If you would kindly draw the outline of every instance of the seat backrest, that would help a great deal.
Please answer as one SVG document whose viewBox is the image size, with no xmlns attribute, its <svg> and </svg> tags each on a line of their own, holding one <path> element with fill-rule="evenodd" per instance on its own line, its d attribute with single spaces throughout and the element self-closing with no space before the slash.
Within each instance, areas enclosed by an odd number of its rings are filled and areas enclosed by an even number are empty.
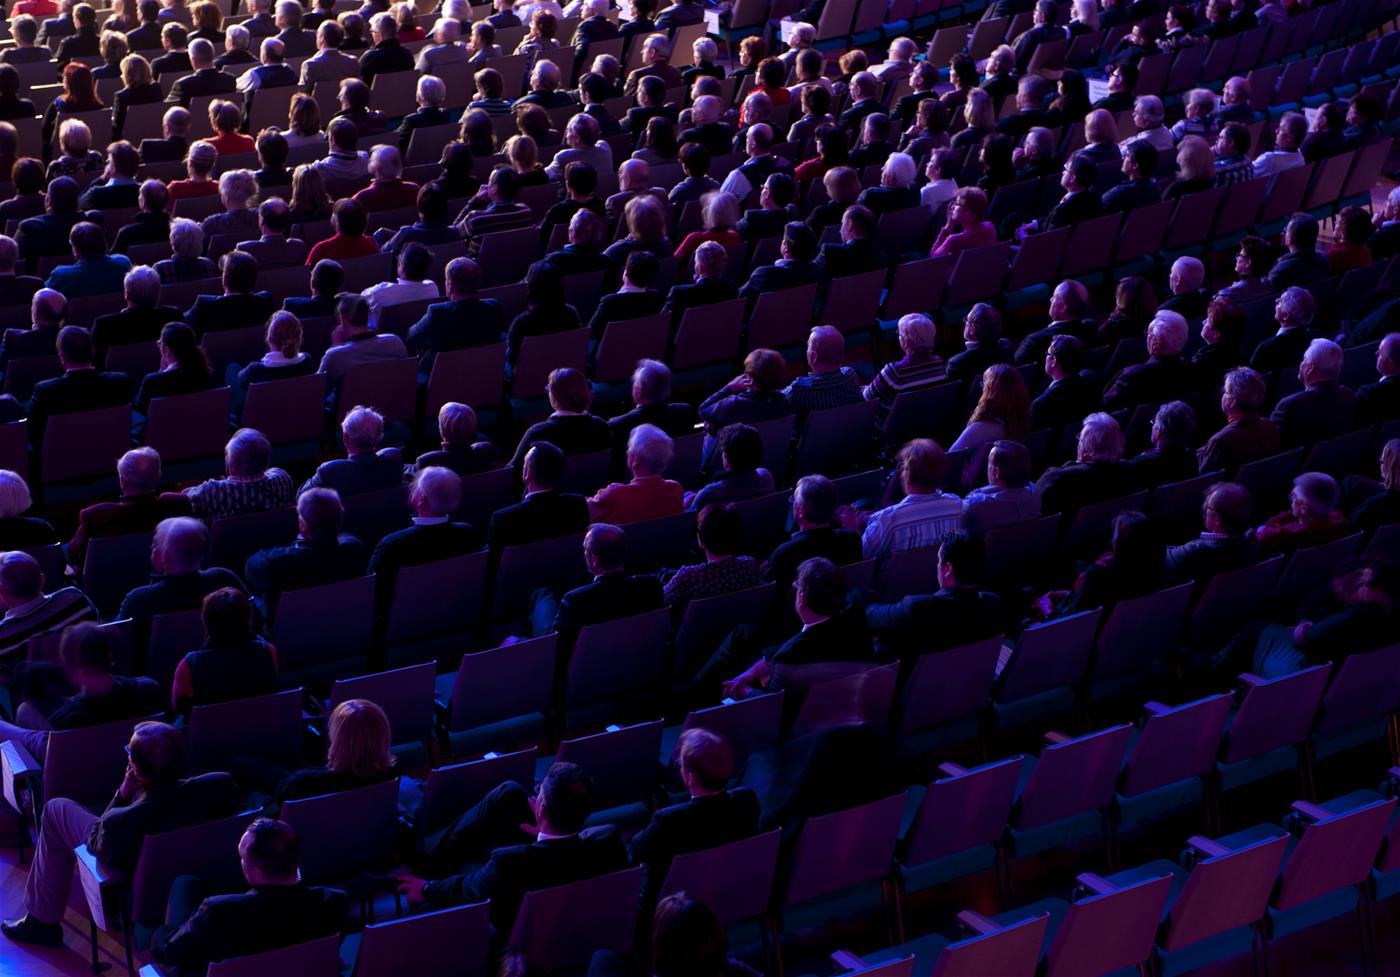
<svg viewBox="0 0 1400 977">
<path fill-rule="evenodd" d="M 1359 885 L 1366 879 L 1397 803 L 1395 797 L 1372 802 L 1344 813 L 1308 824 L 1286 861 L 1271 902 L 1272 907 L 1282 912 L 1346 887 Z"/>
<path fill-rule="evenodd" d="M 147 416 L 146 437 L 148 445 L 157 450 L 163 462 L 220 456 L 224 450 L 229 412 L 229 388 L 221 387 L 201 392 L 153 399 L 150 403 Z"/>
<path fill-rule="evenodd" d="M 825 663 L 799 666 L 782 666 L 774 670 L 774 682 L 792 694 L 802 696 L 791 733 L 796 737 L 825 726 L 852 722 L 871 723 L 883 727 L 887 722 L 892 708 L 898 670 L 898 663 L 872 668 L 864 663 Z"/>
<path fill-rule="evenodd" d="M 982 977 L 989 974 L 1019 977 L 1032 977 L 1036 972 L 1050 919 L 1050 913 L 1042 913 L 988 933 L 976 935 L 950 944 L 937 955 L 930 977 Z"/>
<path fill-rule="evenodd" d="M 271 974 L 295 974 L 299 977 L 338 977 L 340 964 L 339 953 L 339 936 L 335 935 L 287 948 L 213 962 L 208 966 L 207 977 L 267 977 Z"/>
<path fill-rule="evenodd" d="M 452 693 L 448 727 L 450 731 L 461 731 L 532 713 L 542 713 L 550 708 L 552 694 L 557 644 L 557 634 L 550 634 L 510 645 L 462 655 Z"/>
<path fill-rule="evenodd" d="M 443 404 L 450 401 L 461 402 L 478 409 L 495 407 L 501 400 L 507 345 L 503 342 L 481 347 L 435 353 L 427 387 L 425 414 L 430 419 L 435 419 Z"/>
<path fill-rule="evenodd" d="M 1171 875 L 1163 875 L 1108 893 L 1091 896 L 1072 903 L 1056 931 L 1046 955 L 1046 977 L 1080 977 L 1087 974 L 1106 974 L 1121 969 L 1133 968 L 1145 961 L 1151 952 L 1154 935 L 1171 886 Z"/>
<path fill-rule="evenodd" d="M 301 767 L 302 692 L 299 688 L 263 696 L 194 707 L 191 712 L 187 741 L 188 765 L 192 773 L 229 769 L 229 761 L 240 754 L 276 763 L 287 771 Z"/>
<path fill-rule="evenodd" d="M 667 662 L 666 654 L 670 633 L 670 609 L 665 607 L 629 617 L 583 627 L 569 658 L 566 703 L 571 707 L 613 699 L 650 690 L 658 691 Z"/>
<path fill-rule="evenodd" d="M 347 878 L 362 871 L 386 867 L 393 861 L 398 811 L 397 802 L 399 786 L 398 776 L 380 783 L 326 795 L 286 801 L 282 807 L 281 818 L 293 827 L 301 841 L 301 875 L 311 883 Z"/>
<path fill-rule="evenodd" d="M 122 781 L 126 765 L 125 749 L 139 720 L 124 720 L 98 726 L 51 732 L 46 753 L 43 758 L 44 798 L 64 797 L 87 806 L 99 808 L 109 801 Z"/>
<path fill-rule="evenodd" d="M 241 574 L 248 558 L 261 549 L 284 545 L 297 536 L 298 518 L 295 507 L 289 506 L 284 508 L 254 512 L 214 519 L 210 524 L 208 565 L 229 568 Z"/>
<path fill-rule="evenodd" d="M 366 699 L 381 707 L 387 716 L 395 744 L 423 741 L 431 739 L 433 727 L 432 719 L 435 670 L 435 663 L 429 662 L 348 679 L 339 679 L 333 683 L 328 707 L 331 711 L 342 702 L 352 699 Z"/>
<path fill-rule="evenodd" d="M 1015 826 L 1023 830 L 1047 824 L 1105 807 L 1109 802 L 1121 762 L 1131 737 L 1132 726 L 1123 724 L 1048 746 L 1042 751 L 1029 778 L 1020 792 L 1019 810 L 1015 815 Z"/>
<path fill-rule="evenodd" d="M 131 590 L 150 582 L 151 571 L 150 554 L 153 533 L 146 532 L 119 536 L 93 538 L 88 542 L 83 569 L 83 588 L 103 617 L 113 617 L 124 598 Z"/>
<path fill-rule="evenodd" d="M 271 443 L 278 444 L 318 438 L 322 430 L 326 391 L 326 379 L 324 374 L 317 373 L 306 376 L 250 384 L 243 412 L 243 423 L 264 433 Z"/>
<path fill-rule="evenodd" d="M 803 826 L 791 859 L 784 905 L 792 905 L 883 878 L 889 873 L 906 794 L 901 792 L 885 798 L 808 820 Z"/>
<path fill-rule="evenodd" d="M 1261 841 L 1231 852 L 1202 860 L 1195 865 L 1169 911 L 1160 945 L 1167 952 L 1186 947 L 1238 927 L 1252 925 L 1262 917 L 1288 845 L 1288 837 L 1280 831 L 1279 836 Z"/>
<path fill-rule="evenodd" d="M 582 553 L 583 533 L 571 536 L 503 548 L 496 572 L 493 592 L 492 621 L 507 621 L 524 616 L 528 612 L 530 594 L 538 587 L 549 587 L 560 593 L 587 580 L 588 576 Z"/>
<path fill-rule="evenodd" d="M 1246 622 L 1254 617 L 1270 598 L 1283 565 L 1283 556 L 1277 556 L 1257 564 L 1216 575 L 1211 579 L 1191 612 L 1189 627 L 1189 643 L 1193 648 L 1216 650 Z"/>
<path fill-rule="evenodd" d="M 510 945 L 521 952 L 533 967 L 544 973 L 583 967 L 597 950 L 609 950 L 625 954 L 632 948 L 643 868 L 635 867 L 595 878 L 526 893 L 510 935 Z"/>
<path fill-rule="evenodd" d="M 584 369 L 590 333 L 587 327 L 563 332 L 524 338 L 517 360 L 513 381 L 512 396 L 523 399 L 542 396 L 545 391 L 549 373 L 558 368 L 569 367 Z"/>
<path fill-rule="evenodd" d="M 406 644 L 447 635 L 464 635 L 474 630 L 480 621 L 484 605 L 488 565 L 486 552 L 465 554 L 434 562 L 403 567 L 397 571 L 388 616 L 386 639 L 389 644 Z"/>
<path fill-rule="evenodd" d="M 1307 738 L 1331 670 L 1325 663 L 1272 679 L 1250 676 L 1245 695 L 1226 733 L 1220 752 L 1220 762 L 1234 763 L 1262 755 L 1273 750 L 1297 745 Z"/>
<path fill-rule="evenodd" d="M 1149 715 L 1125 763 L 1119 790 L 1124 796 L 1131 796 L 1194 777 L 1201 777 L 1211 768 L 1233 698 L 1229 693 L 1222 693 Z"/>
<path fill-rule="evenodd" d="M 1323 698 L 1314 727 L 1314 733 L 1327 733 L 1378 718 L 1396 709 L 1400 696 L 1400 643 L 1374 652 L 1350 655 L 1334 670 L 1333 678 Z"/>
<path fill-rule="evenodd" d="M 1299 549 L 1294 552 L 1277 583 L 1276 598 L 1281 608 L 1296 608 L 1316 591 L 1325 586 L 1334 577 L 1339 566 L 1357 555 L 1361 546 L 1363 533 L 1356 533 L 1329 542 Z"/>
<path fill-rule="evenodd" d="M 446 765 L 430 770 L 424 782 L 422 803 L 418 809 L 415 827 L 419 840 L 446 826 L 485 797 L 489 792 L 502 783 L 513 782 L 521 784 L 528 792 L 533 788 L 538 748 L 528 749 L 469 762 Z"/>
<path fill-rule="evenodd" d="M 1194 584 L 1187 582 L 1158 592 L 1119 602 L 1110 614 L 1096 642 L 1096 655 L 1093 672 L 1096 680 L 1140 671 L 1175 652 L 1186 620 Z"/>
<path fill-rule="evenodd" d="M 1025 758 L 1017 756 L 960 772 L 932 782 L 915 819 L 905 834 L 905 850 L 901 860 L 906 865 L 916 866 L 947 855 L 996 842 L 1000 839 L 1013 802 Z"/>
<path fill-rule="evenodd" d="M 612 727 L 600 733 L 561 742 L 556 757 L 556 761 L 577 763 L 590 773 L 595 783 L 597 805 L 600 809 L 650 798 L 660 746 L 662 724 L 660 720 L 623 727 Z"/>
<path fill-rule="evenodd" d="M 872 400 L 862 400 L 854 403 L 812 412 L 806 418 L 794 465 L 795 477 L 819 471 L 848 469 L 852 463 L 863 460 L 873 446 L 874 424 L 878 403 Z"/>
<path fill-rule="evenodd" d="M 669 315 L 659 314 L 635 319 L 608 322 L 598 345 L 595 378 L 598 382 L 618 382 L 629 378 L 640 358 L 664 359 L 670 322 Z"/>
<path fill-rule="evenodd" d="M 132 917 L 135 922 L 149 926 L 159 925 L 164 920 L 172 882 L 181 874 L 198 877 L 208 892 L 236 892 L 245 885 L 238 850 L 239 839 L 257 814 L 253 811 L 246 811 L 230 817 L 148 836 L 142 847 L 132 881 Z"/>
<path fill-rule="evenodd" d="M 363 660 L 366 664 L 373 644 L 375 603 L 375 576 L 368 576 L 281 593 L 272 642 L 278 650 L 279 668 L 285 673 L 338 660 Z"/>
<path fill-rule="evenodd" d="M 363 930 L 352 977 L 395 977 L 402 974 L 412 974 L 416 977 L 485 977 L 490 936 L 489 923 L 489 902 L 480 902 L 367 925 Z"/>
<path fill-rule="evenodd" d="M 675 333 L 672 361 L 675 369 L 681 370 L 732 359 L 736 353 L 740 342 L 746 299 L 737 299 L 690 308 L 685 311 Z"/>
<path fill-rule="evenodd" d="M 736 700 L 728 700 L 719 705 L 691 712 L 686 718 L 683 729 L 702 728 L 721 736 L 729 745 L 734 755 L 736 772 L 741 770 L 751 754 L 777 748 L 780 739 L 782 712 L 785 693 L 781 691 Z"/>
<path fill-rule="evenodd" d="M 1077 685 L 1082 679 L 1089 660 L 1102 610 L 1096 609 L 1079 613 L 1024 629 L 1000 675 L 994 697 L 997 702 L 1011 702 L 1054 689 Z"/>
<path fill-rule="evenodd" d="M 1001 650 L 1001 636 L 995 637 L 949 650 L 921 656 L 916 663 L 904 690 L 900 727 L 902 734 L 928 728 L 974 715 L 985 707 L 995 676 L 996 666 Z"/>
<path fill-rule="evenodd" d="M 672 862 L 660 893 L 661 898 L 676 892 L 683 892 L 713 908 L 724 925 L 762 915 L 767 912 L 777 866 L 781 831 L 777 829 L 745 839 L 705 850 L 677 855 Z"/>
<path fill-rule="evenodd" d="M 402 485 L 390 488 L 353 494 L 344 497 L 343 531 L 357 537 L 371 551 L 384 536 L 411 525 L 411 517 L 408 505 L 408 489 Z"/>
<path fill-rule="evenodd" d="M 98 410 L 52 416 L 46 420 L 41 451 L 42 482 L 49 483 L 94 476 L 106 476 L 111 472 L 113 459 L 120 457 L 130 445 L 131 410 L 128 404 Z"/>
<path fill-rule="evenodd" d="M 201 608 L 185 611 L 155 615 L 150 622 L 149 640 L 146 652 L 146 674 L 155 679 L 162 688 L 168 687 L 180 662 L 187 653 L 202 647 L 206 639 Z"/>
<path fill-rule="evenodd" d="M 725 635 L 735 627 L 761 619 L 773 607 L 775 584 L 763 584 L 755 587 L 718 596 L 693 600 L 688 603 L 676 630 L 675 641 L 675 661 L 678 674 L 689 675 L 689 667 L 697 668 L 708 659 Z"/>
</svg>

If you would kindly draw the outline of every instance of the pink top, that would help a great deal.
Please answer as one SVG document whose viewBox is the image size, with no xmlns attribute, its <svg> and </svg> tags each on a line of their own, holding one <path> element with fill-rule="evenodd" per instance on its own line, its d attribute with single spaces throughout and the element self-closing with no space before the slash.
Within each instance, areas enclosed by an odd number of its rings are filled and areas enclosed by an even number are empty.
<svg viewBox="0 0 1400 977">
<path fill-rule="evenodd" d="M 591 521 L 618 525 L 676 514 L 682 511 L 684 490 L 679 483 L 659 476 L 638 477 L 627 483 L 614 483 L 602 489 L 588 501 Z"/>
<path fill-rule="evenodd" d="M 930 257 L 949 256 L 955 258 L 964 251 L 992 245 L 997 241 L 996 229 L 992 223 L 985 221 L 958 232 L 951 231 L 952 225 L 946 225 L 940 232 L 930 253 Z"/>
</svg>

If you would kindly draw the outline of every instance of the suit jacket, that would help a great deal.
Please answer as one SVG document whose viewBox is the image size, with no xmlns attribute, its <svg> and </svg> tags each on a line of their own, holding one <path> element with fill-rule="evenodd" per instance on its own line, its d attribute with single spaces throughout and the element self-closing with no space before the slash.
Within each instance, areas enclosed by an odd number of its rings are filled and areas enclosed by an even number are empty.
<svg viewBox="0 0 1400 977">
<path fill-rule="evenodd" d="M 137 206 L 139 201 L 139 182 L 104 184 L 94 183 L 85 191 L 80 199 L 80 208 L 84 210 L 100 210 L 132 208 Z"/>
<path fill-rule="evenodd" d="M 1202 289 L 1172 295 L 1161 303 L 1160 309 L 1178 312 L 1189 321 L 1202 320 L 1206 314 L 1211 295 Z"/>
<path fill-rule="evenodd" d="M 360 72 L 367 84 L 371 83 L 374 76 L 380 73 L 389 73 L 414 70 L 414 58 L 401 44 L 397 38 L 390 38 L 377 44 L 360 57 Z"/>
<path fill-rule="evenodd" d="M 1252 535 L 1212 537 L 1204 536 L 1167 549 L 1164 574 L 1167 582 L 1173 584 L 1194 579 L 1200 587 L 1216 575 L 1253 565 L 1263 558 L 1262 548 Z"/>
<path fill-rule="evenodd" d="M 390 452 L 386 454 L 363 453 L 340 459 L 333 459 L 322 464 L 301 490 L 312 487 L 324 487 L 336 489 L 342 497 L 391 488 L 403 484 L 402 464 L 397 452 Z"/>
<path fill-rule="evenodd" d="M 217 296 L 203 295 L 197 297 L 194 304 L 184 315 L 184 320 L 200 337 L 205 333 L 244 328 L 250 325 L 264 323 L 277 308 L 276 303 L 266 291 L 251 293 L 235 293 Z"/>
<path fill-rule="evenodd" d="M 1105 390 L 1104 397 L 1105 408 L 1110 411 L 1142 404 L 1155 404 L 1187 395 L 1192 391 L 1195 374 L 1190 364 L 1180 356 L 1168 357 L 1152 357 L 1145 362 L 1122 369 Z"/>
<path fill-rule="evenodd" d="M 481 534 L 467 522 L 446 522 L 433 524 L 416 524 L 390 534 L 382 539 L 375 548 L 369 560 L 368 571 L 377 575 L 378 586 L 382 596 L 390 595 L 399 568 L 433 562 L 478 551 L 483 545 Z"/>
<path fill-rule="evenodd" d="M 954 355 L 947 360 L 946 374 L 949 378 L 970 381 L 981 377 L 987 367 L 1002 363 L 1011 363 L 1013 359 L 1013 351 L 1008 341 L 1003 338 L 994 343 L 969 346 L 962 352 Z"/>
<path fill-rule="evenodd" d="M 248 558 L 245 567 L 244 577 L 259 603 L 265 618 L 273 618 L 279 596 L 284 591 L 328 584 L 358 577 L 365 572 L 367 554 L 360 540 L 349 534 L 340 534 L 335 540 L 317 541 L 299 539 L 288 545 L 261 550 Z"/>
<path fill-rule="evenodd" d="M 491 518 L 488 533 L 488 542 L 493 561 L 506 546 L 520 545 L 582 533 L 587 529 L 590 522 L 586 498 L 581 495 L 550 490 L 530 494 L 518 503 L 496 510 Z"/>
<path fill-rule="evenodd" d="M 644 423 L 654 424 L 673 438 L 695 433 L 695 410 L 687 403 L 682 401 L 663 404 L 649 404 L 638 406 L 623 414 L 610 419 L 608 423 L 615 450 L 625 450 L 627 439 L 633 429 Z"/>
<path fill-rule="evenodd" d="M 575 455 L 609 450 L 611 446 L 611 437 L 605 420 L 592 414 L 550 417 L 531 426 L 522 437 L 512 458 L 511 466 L 519 472 L 530 446 L 538 441 L 547 441 L 555 445 L 566 455 Z"/>
<path fill-rule="evenodd" d="M 187 108 L 194 97 L 228 95 L 236 92 L 236 79 L 217 68 L 208 68 L 199 70 L 176 81 L 166 99 L 166 103 L 179 104 Z"/>
<path fill-rule="evenodd" d="M 1348 389 L 1337 381 L 1320 383 L 1284 398 L 1278 402 L 1270 418 L 1285 446 L 1308 445 L 1349 432 L 1356 427 L 1357 397 Z"/>
<path fill-rule="evenodd" d="M 303 61 L 300 76 L 300 83 L 303 88 L 311 89 L 319 81 L 339 81 L 346 78 L 357 77 L 359 73 L 359 62 L 354 58 L 337 50 L 319 52 Z"/>
<path fill-rule="evenodd" d="M 316 50 L 316 38 L 313 30 L 289 28 L 279 31 L 276 37 L 284 43 L 284 54 L 287 59 L 301 58 L 312 55 Z"/>
<path fill-rule="evenodd" d="M 1031 404 L 1031 427 L 1035 430 L 1049 429 L 1060 430 L 1068 426 L 1076 426 L 1091 412 L 1101 409 L 1102 400 L 1099 392 L 1090 375 L 1083 373 L 1052 382 Z"/>
<path fill-rule="evenodd" d="M 579 630 L 585 626 L 614 620 L 654 610 L 665 606 L 661 582 L 654 576 L 631 576 L 622 570 L 596 577 L 593 582 L 568 591 L 560 601 L 554 623 L 554 629 L 559 635 L 559 649 L 565 656 L 571 651 Z"/>
<path fill-rule="evenodd" d="M 1365 424 L 1379 424 L 1400 417 L 1400 381 L 1393 376 L 1361 386 L 1356 394 L 1357 420 Z"/>
<path fill-rule="evenodd" d="M 130 248 L 136 245 L 167 242 L 169 236 L 170 216 L 163 212 L 155 213 L 138 212 L 130 223 L 119 229 L 112 247 L 112 254 L 126 254 Z"/>
<path fill-rule="evenodd" d="M 871 638 L 864 614 L 858 609 L 851 609 L 801 630 L 782 644 L 767 657 L 773 666 L 798 666 L 824 663 L 874 661 Z M 775 677 L 773 688 L 781 684 Z"/>
<path fill-rule="evenodd" d="M 753 270 L 748 280 L 737 293 L 742 296 L 754 296 L 762 293 L 780 291 L 820 281 L 820 271 L 813 263 L 790 261 L 781 258 L 778 263 L 762 266 Z"/>
<path fill-rule="evenodd" d="M 304 265 L 307 251 L 306 242 L 296 238 L 281 237 L 280 239 L 261 239 L 238 243 L 238 249 L 247 252 L 257 259 L 259 270 L 283 267 Z"/>
<path fill-rule="evenodd" d="M 608 874 L 626 867 L 627 855 L 621 836 L 615 827 L 608 825 L 576 835 L 495 849 L 486 865 L 477 871 L 431 882 L 424 886 L 425 901 L 434 906 L 449 906 L 489 899 L 491 904 L 491 921 L 496 932 L 507 939 L 526 893 Z"/>
<path fill-rule="evenodd" d="M 41 442 L 47 416 L 74 413 L 128 404 L 130 392 L 129 380 L 125 374 L 90 370 L 70 370 L 62 376 L 42 381 L 36 385 L 28 405 L 28 412 L 31 441 L 38 446 Z"/>
<path fill-rule="evenodd" d="M 167 518 L 189 515 L 192 509 L 188 498 L 179 493 L 151 493 L 123 498 L 116 501 L 96 503 L 81 510 L 77 529 L 67 547 L 68 559 L 72 566 L 81 569 L 84 565 L 86 545 L 90 539 L 124 535 L 152 531 L 159 522 Z"/>
<path fill-rule="evenodd" d="M 158 340 L 164 324 L 182 319 L 181 310 L 171 306 L 156 306 L 147 308 L 129 308 L 96 318 L 91 329 L 97 365 L 105 363 L 107 352 L 111 347 Z"/>
<path fill-rule="evenodd" d="M 589 324 L 593 340 L 600 340 L 607 324 L 614 321 L 624 321 L 654 315 L 661 311 L 664 297 L 652 288 L 641 292 L 617 292 L 603 295 Z"/>
<path fill-rule="evenodd" d="M 13 360 L 55 355 L 56 344 L 59 327 L 39 327 L 6 329 L 0 342 L 0 372 Z"/>
<path fill-rule="evenodd" d="M 736 228 L 743 241 L 750 242 L 762 239 L 782 236 L 787 223 L 797 219 L 796 215 L 788 210 L 773 210 L 751 209 L 746 211 Z"/>
<path fill-rule="evenodd" d="M 59 65 L 65 65 L 73 59 L 97 56 L 100 54 L 100 38 L 95 27 L 79 28 L 60 42 L 55 59 Z"/>
<path fill-rule="evenodd" d="M 606 16 L 593 16 L 582 21 L 578 26 L 573 36 L 571 43 L 573 47 L 586 47 L 590 41 L 596 41 L 607 40 L 619 36 L 619 30 L 617 26 L 608 20 Z"/>
<path fill-rule="evenodd" d="M 1290 286 L 1306 286 L 1321 280 L 1331 274 L 1327 256 L 1314 250 L 1284 253 L 1275 263 L 1267 276 L 1269 284 L 1276 290 L 1280 291 Z"/>
<path fill-rule="evenodd" d="M 157 50 L 161 48 L 161 23 L 142 23 L 126 34 L 129 50 L 133 52 L 144 52 Z"/>
<path fill-rule="evenodd" d="M 866 609 L 866 620 L 877 639 L 877 652 L 882 659 L 945 651 L 1002 634 L 1006 623 L 1002 602 L 996 594 L 980 592 L 971 587 L 941 588 L 935 594 L 907 596 L 895 603 L 869 605 Z"/>
<path fill-rule="evenodd" d="M 1017 365 L 1041 362 L 1053 337 L 1062 334 L 1070 335 L 1080 339 L 1087 349 L 1100 345 L 1095 324 L 1091 319 L 1054 321 L 1047 326 L 1026 336 L 1016 350 L 1014 360 Z"/>
<path fill-rule="evenodd" d="M 1092 191 L 1083 191 L 1065 195 L 1046 217 L 1045 229 L 1056 229 L 1069 226 L 1103 216 L 1104 212 L 1101 200 Z"/>
<path fill-rule="evenodd" d="M 749 787 L 738 787 L 730 790 L 697 797 L 657 810 L 648 825 L 631 838 L 627 847 L 633 864 L 646 864 L 646 889 L 652 896 L 659 894 L 672 861 L 676 855 L 705 850 L 751 837 L 758 829 L 760 807 L 757 795 Z"/>
<path fill-rule="evenodd" d="M 143 139 L 140 144 L 139 151 L 143 163 L 173 162 L 183 160 L 188 150 L 188 142 L 183 138 L 178 137 L 171 139 Z"/>
<path fill-rule="evenodd" d="M 1035 485 L 1042 498 L 1042 513 L 1046 515 L 1063 512 L 1074 513 L 1081 507 L 1126 496 L 1137 488 L 1136 474 L 1127 462 L 1108 462 L 1076 463 L 1047 470 Z"/>
<path fill-rule="evenodd" d="M 151 64 L 153 77 L 159 77 L 164 74 L 169 73 L 191 72 L 192 66 L 187 51 L 171 51 L 152 60 Z"/>
<path fill-rule="evenodd" d="M 673 321 L 678 322 L 686 309 L 698 307 L 734 299 L 738 294 L 738 287 L 729 279 L 701 279 L 690 284 L 673 285 L 666 299 L 662 310 L 672 313 Z"/>
<path fill-rule="evenodd" d="M 1262 340 L 1255 348 L 1250 360 L 1249 365 L 1258 372 L 1266 374 L 1281 370 L 1295 369 L 1301 362 L 1305 351 L 1313 339 L 1321 337 L 1321 333 L 1314 329 L 1300 326 L 1288 329 Z"/>
<path fill-rule="evenodd" d="M 421 319 L 410 328 L 405 338 L 409 350 L 422 354 L 419 371 L 426 375 L 431 366 L 435 353 L 490 345 L 501 341 L 503 334 L 502 316 L 499 304 L 495 299 L 451 300 L 430 305 Z"/>
<path fill-rule="evenodd" d="M 0 276 L 0 308 L 7 308 L 22 305 L 29 305 L 35 292 L 43 286 L 43 281 L 31 275 L 12 275 Z"/>
<path fill-rule="evenodd" d="M 818 273 L 830 278 L 838 278 L 887 268 L 888 258 L 871 239 L 857 239 L 847 243 L 831 243 L 823 245 L 815 263 Z"/>
<path fill-rule="evenodd" d="M 1269 419 L 1256 418 L 1252 420 L 1229 422 L 1212 436 L 1198 451 L 1198 460 L 1201 472 L 1222 471 L 1229 477 L 1233 477 L 1239 466 L 1248 462 L 1266 458 L 1279 453 L 1281 449 L 1281 439 L 1273 423 Z"/>
<path fill-rule="evenodd" d="M 1161 201 L 1161 195 L 1156 186 L 1150 179 L 1120 183 L 1103 194 L 1102 203 L 1105 212 L 1121 212 Z"/>
<path fill-rule="evenodd" d="M 291 946 L 339 933 L 345 924 L 350 898 L 340 890 L 310 886 L 300 882 L 290 885 L 260 885 L 242 893 L 207 897 L 178 931 L 166 926 L 156 931 L 152 954 L 161 962 L 176 966 L 181 977 L 197 977 L 204 974 L 210 962 Z"/>
<path fill-rule="evenodd" d="M 200 776 L 154 787 L 129 802 L 115 796 L 92 829 L 87 842 L 90 851 L 103 864 L 124 873 L 131 873 L 135 868 L 146 835 L 166 832 L 232 815 L 243 809 L 241 794 L 233 778 L 228 773 L 208 773 Z"/>
<path fill-rule="evenodd" d="M 48 256 L 65 256 L 71 253 L 68 238 L 72 228 L 82 217 L 78 212 L 70 213 L 49 213 L 21 221 L 15 237 L 19 251 L 19 256 L 27 262 L 31 271 L 37 267 L 36 259 Z"/>
</svg>

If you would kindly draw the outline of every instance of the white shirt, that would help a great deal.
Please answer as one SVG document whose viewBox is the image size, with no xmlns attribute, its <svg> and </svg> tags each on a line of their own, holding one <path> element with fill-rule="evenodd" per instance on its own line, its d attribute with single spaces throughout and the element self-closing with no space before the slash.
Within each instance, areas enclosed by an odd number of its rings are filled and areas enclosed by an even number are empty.
<svg viewBox="0 0 1400 977">
<path fill-rule="evenodd" d="M 1253 161 L 1253 171 L 1255 176 L 1267 176 L 1304 165 L 1305 160 L 1300 151 L 1293 150 L 1271 150 L 1263 153 Z"/>
<path fill-rule="evenodd" d="M 1145 141 L 1161 152 L 1166 152 L 1174 150 L 1175 144 L 1170 130 L 1160 125 L 1150 129 L 1142 131 L 1122 141 L 1119 145 L 1120 152 L 1126 155 L 1130 146 L 1139 141 Z"/>
<path fill-rule="evenodd" d="M 370 309 L 369 325 L 372 330 L 377 328 L 380 310 L 390 306 L 422 299 L 434 299 L 440 297 L 437 285 L 430 281 L 416 281 L 399 279 L 392 283 L 379 283 L 364 290 L 361 295 L 368 302 Z"/>
<path fill-rule="evenodd" d="M 926 494 L 906 496 L 902 501 L 872 514 L 864 532 L 862 541 L 864 558 L 876 560 L 893 552 L 938 544 L 947 533 L 957 531 L 961 525 L 962 505 L 958 496 L 940 491 Z"/>
<path fill-rule="evenodd" d="M 925 208 L 934 213 L 954 196 L 959 188 L 956 180 L 946 179 L 934 179 L 920 190 L 920 202 Z"/>
</svg>

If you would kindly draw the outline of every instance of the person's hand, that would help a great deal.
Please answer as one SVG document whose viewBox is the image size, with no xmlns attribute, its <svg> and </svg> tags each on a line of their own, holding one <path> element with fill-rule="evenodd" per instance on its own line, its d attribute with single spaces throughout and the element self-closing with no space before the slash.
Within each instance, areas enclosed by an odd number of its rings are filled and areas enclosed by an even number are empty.
<svg viewBox="0 0 1400 977">
<path fill-rule="evenodd" d="M 843 504 L 836 511 L 835 518 L 842 528 L 862 532 L 869 519 L 869 513 L 858 510 L 849 505 Z"/>
<path fill-rule="evenodd" d="M 1302 647 L 1306 640 L 1306 635 L 1313 625 L 1312 621 L 1300 621 L 1293 631 L 1293 639 L 1295 646 Z"/>
<path fill-rule="evenodd" d="M 130 802 L 140 792 L 140 782 L 136 771 L 132 763 L 128 760 L 123 780 L 118 790 L 118 796 Z"/>
<path fill-rule="evenodd" d="M 399 880 L 398 892 L 406 896 L 410 904 L 420 904 L 425 901 L 423 891 L 427 881 L 407 873 L 403 873 L 396 876 Z"/>
<path fill-rule="evenodd" d="M 732 380 L 727 384 L 726 389 L 732 393 L 745 392 L 752 389 L 752 378 L 747 374 L 741 374 Z"/>
<path fill-rule="evenodd" d="M 330 343 L 332 346 L 344 344 L 345 340 L 343 325 L 336 325 L 331 334 Z"/>
</svg>

